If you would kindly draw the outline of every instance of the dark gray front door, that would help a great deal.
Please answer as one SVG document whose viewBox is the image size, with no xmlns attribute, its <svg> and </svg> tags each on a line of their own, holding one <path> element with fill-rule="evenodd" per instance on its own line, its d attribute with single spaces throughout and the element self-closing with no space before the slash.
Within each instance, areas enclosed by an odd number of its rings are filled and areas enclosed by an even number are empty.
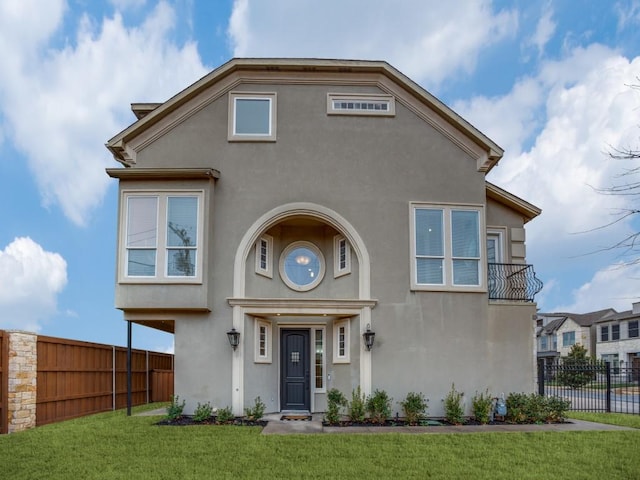
<svg viewBox="0 0 640 480">
<path fill-rule="evenodd" d="M 281 330 L 281 340 L 280 344 L 281 360 L 281 410 L 310 410 L 310 358 L 309 345 L 310 335 L 309 330 L 287 330 Z"/>
</svg>

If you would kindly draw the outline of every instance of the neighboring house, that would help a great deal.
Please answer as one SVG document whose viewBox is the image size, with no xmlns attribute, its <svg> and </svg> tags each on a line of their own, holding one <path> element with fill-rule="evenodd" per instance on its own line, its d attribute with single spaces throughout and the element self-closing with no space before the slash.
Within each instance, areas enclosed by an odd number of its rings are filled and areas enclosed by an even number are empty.
<svg viewBox="0 0 640 480">
<path fill-rule="evenodd" d="M 567 356 L 574 344 L 580 344 L 586 348 L 588 355 L 596 356 L 596 322 L 602 318 L 616 312 L 612 308 L 598 311 L 581 314 L 563 312 L 559 313 L 539 313 L 537 317 L 536 342 L 538 364 L 543 360 L 548 365 L 556 363 L 560 357 Z"/>
<path fill-rule="evenodd" d="M 540 209 L 484 180 L 503 155 L 502 149 L 421 87 L 385 62 L 281 59 L 233 59 L 162 104 L 132 104 L 138 120 L 106 143 L 122 167 L 106 170 L 119 181 L 119 222 L 115 302 L 126 320 L 175 334 L 175 390 L 191 414 L 198 403 L 210 402 L 215 407 L 231 406 L 237 415 L 259 395 L 269 411 L 297 410 L 325 411 L 328 389 L 337 388 L 348 396 L 359 384 L 366 394 L 380 388 L 394 398 L 394 408 L 411 391 L 422 392 L 430 399 L 429 414 L 443 414 L 442 401 L 452 384 L 469 394 L 489 388 L 493 393 L 533 391 L 534 379 L 531 337 L 536 308 L 533 298 L 542 286 L 525 259 L 525 224 L 540 213 Z M 228 338 L 239 343 L 232 350 Z"/>
<path fill-rule="evenodd" d="M 596 348 L 597 358 L 610 363 L 613 369 L 613 373 L 617 373 L 620 367 L 629 367 L 640 368 L 640 302 L 632 304 L 631 310 L 618 313 L 614 311 L 597 322 L 597 344 Z"/>
</svg>

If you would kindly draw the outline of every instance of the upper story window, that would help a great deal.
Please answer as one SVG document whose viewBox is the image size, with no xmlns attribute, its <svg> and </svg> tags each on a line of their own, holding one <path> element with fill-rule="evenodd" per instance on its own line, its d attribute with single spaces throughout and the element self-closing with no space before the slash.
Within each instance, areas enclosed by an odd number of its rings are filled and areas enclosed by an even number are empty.
<svg viewBox="0 0 640 480">
<path fill-rule="evenodd" d="M 600 334 L 601 340 L 602 342 L 607 341 L 609 341 L 609 325 L 605 325 L 600 327 Z"/>
<path fill-rule="evenodd" d="M 343 320 L 334 321 L 333 330 L 333 363 L 350 363 L 350 323 L 348 319 Z"/>
<path fill-rule="evenodd" d="M 633 321 L 629 321 L 628 324 L 628 338 L 638 338 L 639 336 L 639 322 L 640 321 L 637 320 Z"/>
<path fill-rule="evenodd" d="M 343 94 L 329 93 L 327 97 L 327 113 L 335 115 L 355 115 L 378 116 L 395 116 L 395 100 L 393 96 L 380 94 Z"/>
<path fill-rule="evenodd" d="M 281 256 L 279 268 L 281 277 L 287 286 L 296 291 L 308 291 L 314 288 L 322 281 L 325 271 L 325 265 L 324 258 L 320 250 L 313 243 L 302 241 L 298 241 L 293 243 L 286 247 Z"/>
<path fill-rule="evenodd" d="M 257 273 L 272 279 L 272 269 L 273 241 L 273 237 L 269 235 L 265 234 L 260 237 L 256 243 L 255 256 L 256 260 L 256 264 L 255 268 Z"/>
<path fill-rule="evenodd" d="M 201 212 L 202 192 L 124 192 L 124 220 L 121 258 L 120 281 L 202 281 L 201 266 L 202 223 Z"/>
<path fill-rule="evenodd" d="M 233 141 L 276 141 L 276 93 L 255 93 L 233 92 L 229 94 L 229 121 L 228 140 Z"/>
<path fill-rule="evenodd" d="M 569 332 L 565 332 L 562 334 L 563 342 L 563 347 L 571 346 L 575 344 L 575 331 L 571 331 Z"/>
<path fill-rule="evenodd" d="M 341 235 L 336 235 L 334 238 L 334 277 L 336 278 L 351 273 L 351 249 L 349 244 L 345 237 Z"/>
<path fill-rule="evenodd" d="M 620 339 L 620 325 L 618 324 L 614 325 L 611 325 L 611 340 L 615 341 Z"/>
<path fill-rule="evenodd" d="M 411 207 L 412 215 L 411 254 L 412 252 L 411 281 L 412 288 L 418 290 L 450 290 L 483 291 L 483 262 L 484 258 L 483 231 L 483 210 L 481 206 L 460 206 L 446 205 L 442 206 L 418 203 L 413 203 Z"/>
</svg>

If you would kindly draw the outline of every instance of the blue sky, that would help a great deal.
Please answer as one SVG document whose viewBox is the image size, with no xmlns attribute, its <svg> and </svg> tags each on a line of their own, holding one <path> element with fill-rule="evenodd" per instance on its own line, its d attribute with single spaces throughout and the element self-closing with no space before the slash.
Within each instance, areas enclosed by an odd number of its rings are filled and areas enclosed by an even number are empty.
<svg viewBox="0 0 640 480">
<path fill-rule="evenodd" d="M 598 229 L 616 218 L 614 214 L 638 204 L 633 198 L 601 195 L 595 190 L 624 182 L 619 176 L 629 164 L 609 160 L 606 154 L 612 147 L 640 149 L 640 91 L 629 87 L 640 82 L 640 0 L 485 1 L 367 0 L 365 10 L 359 0 L 235 0 L 103 0 L 0 0 L 0 187 L 0 328 L 30 330 L 46 335 L 121 345 L 126 342 L 126 324 L 114 305 L 117 183 L 105 175 L 104 168 L 118 166 L 104 147 L 106 140 L 134 121 L 129 103 L 165 100 L 234 56 L 351 58 L 385 60 L 416 81 L 505 148 L 505 155 L 488 179 L 544 209 L 542 215 L 527 226 L 527 258 L 546 285 L 538 300 L 540 310 L 585 312 L 610 307 L 625 311 L 640 298 L 640 265 L 619 266 L 632 258 L 619 249 L 597 253 L 640 228 L 639 218 Z M 134 347 L 170 352 L 173 337 L 144 327 L 134 327 Z"/>
</svg>

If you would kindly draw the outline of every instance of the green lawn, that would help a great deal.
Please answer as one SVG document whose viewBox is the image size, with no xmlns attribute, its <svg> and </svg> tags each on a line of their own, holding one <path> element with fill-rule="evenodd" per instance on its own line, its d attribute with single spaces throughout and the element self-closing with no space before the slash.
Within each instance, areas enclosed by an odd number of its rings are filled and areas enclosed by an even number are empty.
<svg viewBox="0 0 640 480">
<path fill-rule="evenodd" d="M 0 436 L 0 477 L 10 479 L 56 478 L 73 479 L 108 478 L 136 479 L 213 478 L 417 478 L 529 479 L 562 478 L 626 479 L 638 477 L 640 470 L 637 447 L 640 443 L 640 431 L 543 433 L 497 433 L 422 435 L 392 434 L 360 435 L 309 435 L 261 436 L 260 428 L 225 426 L 161 427 L 153 425 L 159 417 L 127 417 L 123 410 L 50 425 L 15 434 Z"/>
</svg>

